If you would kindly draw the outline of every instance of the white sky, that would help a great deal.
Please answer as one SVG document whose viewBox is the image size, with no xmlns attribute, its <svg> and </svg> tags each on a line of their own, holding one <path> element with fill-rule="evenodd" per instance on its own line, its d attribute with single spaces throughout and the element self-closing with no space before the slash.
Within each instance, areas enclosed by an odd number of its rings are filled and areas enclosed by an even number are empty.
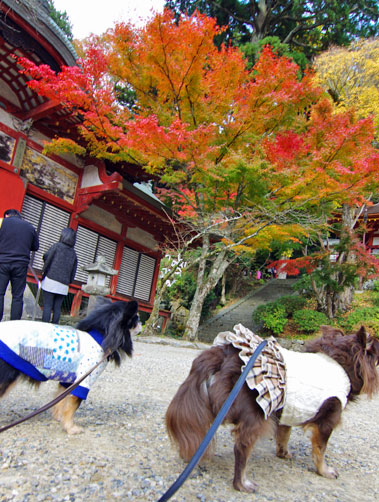
<svg viewBox="0 0 379 502">
<path fill-rule="evenodd" d="M 140 25 L 144 22 L 140 20 L 145 20 L 151 16 L 151 8 L 156 12 L 162 12 L 165 0 L 54 0 L 54 5 L 57 10 L 62 11 L 66 11 L 73 27 L 73 32 L 74 38 L 81 39 L 87 37 L 90 33 L 101 34 L 109 28 L 113 27 L 114 21 L 131 21 L 135 24 Z"/>
</svg>

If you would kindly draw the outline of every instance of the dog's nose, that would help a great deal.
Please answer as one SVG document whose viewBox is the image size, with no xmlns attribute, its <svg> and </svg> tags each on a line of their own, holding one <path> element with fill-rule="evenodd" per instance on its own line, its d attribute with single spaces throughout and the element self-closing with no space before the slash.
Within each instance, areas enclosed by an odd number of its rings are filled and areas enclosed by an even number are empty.
<svg viewBox="0 0 379 502">
<path fill-rule="evenodd" d="M 132 336 L 137 335 L 142 331 L 142 323 L 139 321 L 135 327 L 130 331 Z"/>
</svg>

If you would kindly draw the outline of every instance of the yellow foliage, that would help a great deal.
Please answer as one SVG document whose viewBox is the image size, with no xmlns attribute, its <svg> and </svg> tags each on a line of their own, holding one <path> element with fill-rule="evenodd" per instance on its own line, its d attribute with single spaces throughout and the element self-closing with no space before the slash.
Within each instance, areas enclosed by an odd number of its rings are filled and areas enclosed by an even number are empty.
<svg viewBox="0 0 379 502">
<path fill-rule="evenodd" d="M 316 72 L 315 77 L 318 83 L 326 89 L 340 108 L 344 110 L 351 107 L 355 108 L 359 118 L 365 118 L 373 114 L 377 133 L 379 136 L 379 38 L 355 41 L 348 48 L 335 47 L 323 53 L 315 59 L 314 68 Z"/>
<path fill-rule="evenodd" d="M 45 144 L 43 152 L 45 154 L 53 153 L 58 154 L 71 153 L 75 155 L 84 156 L 86 153 L 86 149 L 82 147 L 78 144 L 72 140 L 67 138 L 58 138 L 53 140 L 50 142 Z"/>
<path fill-rule="evenodd" d="M 294 242 L 300 242 L 294 235 L 299 237 L 308 235 L 307 230 L 299 225 L 291 224 L 293 225 L 273 225 L 265 227 L 261 223 L 254 226 L 247 226 L 244 231 L 246 236 L 253 236 L 245 240 L 243 244 L 233 247 L 234 252 L 238 254 L 241 253 L 245 253 L 254 254 L 257 249 L 269 249 L 273 241 L 286 242 L 290 241 Z M 223 238 L 224 245 L 233 245 L 232 241 Z"/>
</svg>

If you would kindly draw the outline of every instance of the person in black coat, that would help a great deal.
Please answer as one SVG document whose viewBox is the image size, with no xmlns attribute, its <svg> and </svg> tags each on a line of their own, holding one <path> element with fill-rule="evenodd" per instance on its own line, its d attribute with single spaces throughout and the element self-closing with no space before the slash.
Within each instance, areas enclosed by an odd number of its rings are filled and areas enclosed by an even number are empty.
<svg viewBox="0 0 379 502">
<path fill-rule="evenodd" d="M 0 234 L 0 321 L 2 320 L 3 314 L 5 293 L 9 283 L 11 283 L 12 299 L 10 317 L 11 320 L 18 320 L 22 318 L 23 304 L 23 300 L 27 277 L 27 272 L 30 259 L 30 252 L 39 250 L 39 241 L 37 233 L 34 227 L 28 222 L 22 218 L 20 213 L 15 209 L 9 209 L 4 212 L 4 218 L 1 223 Z"/>
<path fill-rule="evenodd" d="M 69 285 L 74 279 L 77 267 L 77 256 L 74 247 L 76 239 L 76 234 L 74 230 L 70 228 L 66 228 L 62 230 L 60 241 L 56 243 L 44 254 L 43 258 L 44 262 L 42 286 L 43 294 L 43 310 L 42 321 L 46 322 L 50 322 L 52 312 L 52 323 L 59 324 L 62 303 L 68 292 Z"/>
</svg>

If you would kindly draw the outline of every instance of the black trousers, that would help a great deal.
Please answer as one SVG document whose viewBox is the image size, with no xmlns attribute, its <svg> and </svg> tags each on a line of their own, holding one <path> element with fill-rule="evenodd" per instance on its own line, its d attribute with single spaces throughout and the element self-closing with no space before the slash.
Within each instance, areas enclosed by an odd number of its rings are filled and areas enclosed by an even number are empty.
<svg viewBox="0 0 379 502">
<path fill-rule="evenodd" d="M 43 290 L 43 308 L 42 321 L 46 322 L 50 322 L 51 318 L 51 313 L 53 313 L 52 322 L 53 323 L 58 325 L 60 317 L 61 311 L 61 307 L 64 299 L 66 295 L 57 294 L 49 292 Z"/>
<path fill-rule="evenodd" d="M 10 318 L 12 320 L 18 320 L 22 318 L 23 304 L 23 299 L 26 283 L 28 264 L 21 262 L 15 262 L 9 263 L 0 264 L 0 321 L 2 320 L 4 307 L 4 298 L 9 282 L 11 285 L 12 298 Z"/>
</svg>

